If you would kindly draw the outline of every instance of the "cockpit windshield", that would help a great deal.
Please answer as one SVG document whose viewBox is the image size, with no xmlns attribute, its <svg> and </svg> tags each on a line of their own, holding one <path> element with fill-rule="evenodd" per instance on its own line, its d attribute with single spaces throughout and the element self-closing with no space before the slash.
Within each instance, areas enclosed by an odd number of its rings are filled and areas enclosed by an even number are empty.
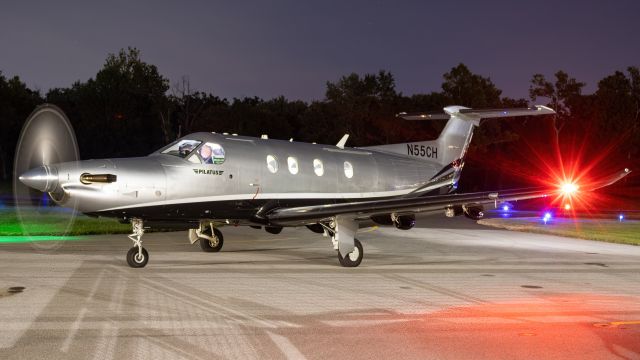
<svg viewBox="0 0 640 360">
<path fill-rule="evenodd" d="M 164 154 L 173 155 L 178 157 L 185 158 L 194 150 L 201 144 L 201 141 L 193 140 L 181 140 L 172 145 L 165 149 L 160 153 Z"/>
</svg>

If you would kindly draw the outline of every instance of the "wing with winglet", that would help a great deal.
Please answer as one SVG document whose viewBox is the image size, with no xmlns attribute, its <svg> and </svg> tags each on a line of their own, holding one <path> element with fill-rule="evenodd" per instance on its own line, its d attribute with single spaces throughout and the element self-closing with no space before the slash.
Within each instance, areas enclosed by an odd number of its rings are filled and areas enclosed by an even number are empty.
<svg viewBox="0 0 640 360">
<path fill-rule="evenodd" d="M 322 205 L 274 209 L 265 216 L 271 224 L 291 226 L 311 224 L 330 220 L 338 216 L 348 216 L 358 221 L 368 220 L 373 216 L 385 214 L 419 213 L 433 211 L 444 211 L 459 206 L 467 207 L 475 205 L 496 204 L 500 202 L 533 199 L 560 194 L 563 189 L 551 189 L 531 188 L 501 191 L 454 194 L 408 198 L 401 198 Z M 591 183 L 588 187 L 580 188 L 581 192 L 593 191 L 610 185 L 627 176 L 631 172 L 628 168 Z"/>
</svg>

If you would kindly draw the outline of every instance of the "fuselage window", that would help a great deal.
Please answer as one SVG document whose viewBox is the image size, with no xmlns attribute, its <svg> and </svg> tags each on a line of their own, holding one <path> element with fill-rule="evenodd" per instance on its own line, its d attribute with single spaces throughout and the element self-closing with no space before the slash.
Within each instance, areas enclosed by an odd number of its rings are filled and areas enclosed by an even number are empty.
<svg viewBox="0 0 640 360">
<path fill-rule="evenodd" d="M 276 173 L 278 170 L 278 163 L 276 157 L 272 155 L 268 155 L 266 159 L 268 168 L 271 173 Z"/>
<path fill-rule="evenodd" d="M 202 164 L 222 164 L 225 160 L 225 152 L 221 145 L 215 143 L 211 143 L 207 142 L 199 150 L 199 154 L 202 160 Z"/>
<path fill-rule="evenodd" d="M 353 171 L 353 167 L 351 163 L 347 161 L 345 161 L 344 164 L 344 173 L 347 178 L 352 178 L 354 173 Z"/>
<path fill-rule="evenodd" d="M 322 176 L 324 172 L 323 163 L 320 159 L 314 159 L 313 163 L 314 169 L 314 171 L 317 176 Z"/>
<path fill-rule="evenodd" d="M 296 158 L 294 157 L 288 157 L 288 160 L 287 158 L 289 172 L 294 175 L 298 173 L 299 169 L 298 166 L 298 162 Z"/>
</svg>

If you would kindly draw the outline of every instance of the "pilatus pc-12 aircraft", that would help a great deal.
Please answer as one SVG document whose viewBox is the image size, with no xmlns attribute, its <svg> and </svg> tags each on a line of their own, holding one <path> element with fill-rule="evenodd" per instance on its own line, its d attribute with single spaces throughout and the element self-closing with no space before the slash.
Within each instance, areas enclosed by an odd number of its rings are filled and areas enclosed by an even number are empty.
<svg viewBox="0 0 640 360">
<path fill-rule="evenodd" d="M 440 212 L 449 217 L 461 215 L 474 219 L 483 217 L 483 205 L 548 196 L 562 189 L 527 189 L 474 193 L 454 193 L 464 162 L 464 157 L 475 129 L 483 119 L 554 114 L 553 110 L 545 106 L 517 109 L 477 110 L 459 106 L 445 107 L 443 113 L 398 114 L 408 120 L 447 119 L 446 127 L 436 140 L 356 148 L 346 148 L 347 134 L 335 145 L 313 144 L 233 135 L 201 132 L 188 135 L 144 157 L 79 161 L 74 133 L 65 115 L 56 106 L 44 105 L 35 110 L 25 124 L 18 143 L 14 173 L 23 185 L 16 181 L 14 191 L 17 197 L 22 196 L 28 187 L 46 193 L 59 205 L 72 208 L 91 216 L 113 217 L 131 223 L 133 247 L 127 253 L 127 263 L 134 268 L 144 267 L 150 257 L 142 245 L 142 236 L 146 229 L 156 227 L 189 230 L 188 237 L 192 244 L 197 241 L 205 252 L 219 252 L 223 245 L 223 236 L 219 228 L 226 224 L 266 228 L 269 233 L 278 234 L 284 227 L 305 226 L 314 233 L 323 234 L 331 240 L 341 266 L 358 267 L 363 257 L 363 247 L 356 237 L 359 228 L 372 224 L 387 225 L 407 230 L 414 226 L 416 213 Z M 580 191 L 588 191 L 611 184 L 630 172 L 626 169 Z"/>
</svg>

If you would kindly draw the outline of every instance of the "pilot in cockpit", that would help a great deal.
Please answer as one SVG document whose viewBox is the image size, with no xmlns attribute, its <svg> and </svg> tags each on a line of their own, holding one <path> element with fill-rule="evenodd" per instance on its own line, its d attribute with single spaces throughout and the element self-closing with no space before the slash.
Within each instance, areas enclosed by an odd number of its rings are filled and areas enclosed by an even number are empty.
<svg viewBox="0 0 640 360">
<path fill-rule="evenodd" d="M 191 142 L 185 142 L 179 146 L 179 152 L 180 156 L 184 158 L 185 157 L 189 155 L 193 150 L 195 146 L 194 147 L 195 144 Z"/>
<path fill-rule="evenodd" d="M 208 144 L 204 144 L 199 151 L 202 159 L 202 163 L 205 164 L 213 164 L 212 150 L 210 146 Z"/>
</svg>

